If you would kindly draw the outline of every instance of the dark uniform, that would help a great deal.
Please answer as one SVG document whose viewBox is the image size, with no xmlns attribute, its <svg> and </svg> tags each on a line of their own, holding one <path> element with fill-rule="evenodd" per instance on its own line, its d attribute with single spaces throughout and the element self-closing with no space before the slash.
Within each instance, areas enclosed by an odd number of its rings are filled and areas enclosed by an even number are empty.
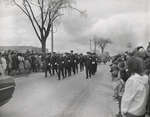
<svg viewBox="0 0 150 117">
<path fill-rule="evenodd" d="M 57 56 L 55 55 L 53 55 L 51 59 L 52 69 L 52 75 L 56 75 L 54 74 L 57 73 Z"/>
<path fill-rule="evenodd" d="M 64 76 L 66 79 L 67 75 L 67 56 L 65 54 L 64 59 Z"/>
<path fill-rule="evenodd" d="M 34 54 L 31 56 L 31 66 L 32 72 L 37 72 L 36 63 L 36 58 Z"/>
<path fill-rule="evenodd" d="M 87 80 L 90 76 L 91 79 L 92 70 L 92 66 L 91 68 L 92 63 L 92 59 L 91 56 L 86 56 L 85 59 L 85 66 L 86 78 Z"/>
<path fill-rule="evenodd" d="M 58 80 L 61 80 L 61 76 L 64 80 L 65 76 L 64 72 L 65 70 L 65 62 L 64 57 L 60 56 L 59 56 L 57 60 L 57 64 L 58 62 L 57 66 Z"/>
<path fill-rule="evenodd" d="M 76 73 L 75 68 L 75 64 L 76 62 L 75 55 L 73 54 L 70 55 L 70 59 L 71 63 L 70 61 L 71 68 L 71 72 L 73 72 L 75 74 Z"/>
<path fill-rule="evenodd" d="M 83 55 L 80 55 L 79 58 L 80 72 L 82 72 L 84 69 L 84 59 Z"/>
<path fill-rule="evenodd" d="M 92 75 L 96 75 L 95 74 L 97 71 L 97 63 L 96 56 L 92 56 L 91 60 L 92 58 L 91 71 Z"/>
<path fill-rule="evenodd" d="M 46 56 L 44 64 L 45 68 L 45 77 L 47 77 L 47 72 L 49 72 L 50 76 L 52 75 L 51 71 L 52 73 L 51 69 L 52 70 L 51 58 L 50 54 L 49 56 Z"/>
<path fill-rule="evenodd" d="M 79 62 L 78 55 L 75 55 L 74 61 L 75 69 L 75 74 L 79 73 L 78 72 L 78 66 Z"/>
</svg>

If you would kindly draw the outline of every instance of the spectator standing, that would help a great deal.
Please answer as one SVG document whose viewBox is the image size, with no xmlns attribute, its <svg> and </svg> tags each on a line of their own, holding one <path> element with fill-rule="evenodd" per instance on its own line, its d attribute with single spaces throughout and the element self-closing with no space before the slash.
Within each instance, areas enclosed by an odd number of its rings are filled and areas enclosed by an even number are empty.
<svg viewBox="0 0 150 117">
<path fill-rule="evenodd" d="M 128 69 L 131 74 L 131 75 L 127 81 L 125 85 L 125 91 L 122 98 L 121 105 L 121 110 L 123 117 L 145 117 L 146 111 L 146 107 L 148 99 L 149 89 L 148 80 L 148 76 L 144 74 L 144 65 L 142 59 L 141 59 L 137 57 L 130 57 L 128 61 L 127 60 L 127 65 Z"/>
</svg>

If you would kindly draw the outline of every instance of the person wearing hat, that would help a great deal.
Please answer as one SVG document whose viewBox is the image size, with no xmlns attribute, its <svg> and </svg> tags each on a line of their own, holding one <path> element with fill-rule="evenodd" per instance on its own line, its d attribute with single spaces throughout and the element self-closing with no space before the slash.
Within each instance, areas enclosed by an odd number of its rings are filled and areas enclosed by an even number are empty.
<svg viewBox="0 0 150 117">
<path fill-rule="evenodd" d="M 52 69 L 51 58 L 51 54 L 47 54 L 45 58 L 44 67 L 45 67 L 44 72 L 45 70 L 45 79 L 47 76 L 47 72 L 49 72 L 50 77 L 52 74 Z"/>
<path fill-rule="evenodd" d="M 97 71 L 97 59 L 95 54 L 92 55 L 92 61 L 91 68 L 92 72 L 91 70 L 92 74 L 92 75 L 96 75 L 95 74 Z"/>
<path fill-rule="evenodd" d="M 91 54 L 87 52 L 87 54 L 85 58 L 85 65 L 86 79 L 87 79 L 91 78 L 92 72 L 92 59 Z"/>
<path fill-rule="evenodd" d="M 61 53 L 58 57 L 57 62 L 57 70 L 58 80 L 64 79 L 65 77 L 65 59 L 63 55 Z"/>
<path fill-rule="evenodd" d="M 80 54 L 79 57 L 79 61 L 80 71 L 81 73 L 84 69 L 84 58 L 83 54 Z"/>
</svg>

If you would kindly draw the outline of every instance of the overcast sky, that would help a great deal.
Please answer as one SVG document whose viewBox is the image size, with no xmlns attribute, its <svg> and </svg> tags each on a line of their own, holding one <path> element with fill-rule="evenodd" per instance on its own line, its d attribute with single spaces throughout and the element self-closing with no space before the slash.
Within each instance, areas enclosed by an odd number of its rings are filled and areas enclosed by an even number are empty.
<svg viewBox="0 0 150 117">
<path fill-rule="evenodd" d="M 54 46 L 54 50 L 58 52 L 70 51 L 72 49 L 79 52 L 84 52 L 89 51 L 90 46 L 89 45 L 90 41 L 89 40 L 95 35 L 106 38 L 110 38 L 113 42 L 113 44 L 107 47 L 107 51 L 113 52 L 117 52 L 121 51 L 126 50 L 126 46 L 129 41 L 135 46 L 140 45 L 147 46 L 147 42 L 149 41 L 150 33 L 150 27 L 149 29 L 150 23 L 150 4 L 149 0 L 76 0 L 75 8 L 76 7 L 82 10 L 86 10 L 88 15 L 85 17 L 76 12 L 70 11 L 66 11 L 64 16 L 60 19 L 61 23 L 57 26 L 57 30 L 54 35 L 55 39 Z M 13 7 L 1 5 L 0 8 L 0 45 L 27 45 L 36 46 L 40 47 L 40 44 L 28 20 L 19 9 L 14 6 Z M 47 48 L 51 49 L 50 44 L 50 36 L 47 41 Z"/>
</svg>

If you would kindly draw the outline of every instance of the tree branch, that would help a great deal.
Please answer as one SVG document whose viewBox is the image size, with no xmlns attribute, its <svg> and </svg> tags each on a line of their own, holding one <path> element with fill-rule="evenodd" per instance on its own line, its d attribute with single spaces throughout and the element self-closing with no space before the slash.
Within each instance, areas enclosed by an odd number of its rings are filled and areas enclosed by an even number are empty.
<svg viewBox="0 0 150 117">
<path fill-rule="evenodd" d="M 31 13 L 33 18 L 35 22 L 41 31 L 41 28 L 37 21 L 37 19 L 36 19 L 32 9 L 30 3 L 29 4 L 28 0 L 26 0 L 26 4 L 27 3 Z"/>
<path fill-rule="evenodd" d="M 41 41 L 41 39 L 37 30 L 34 23 L 29 11 L 28 10 L 25 4 L 23 4 L 28 14 L 29 14 L 28 17 L 32 25 L 37 36 L 40 41 Z"/>
<path fill-rule="evenodd" d="M 17 0 L 13 0 L 14 4 L 22 10 L 25 14 L 26 15 L 28 16 L 28 13 L 20 6 L 22 5 L 20 5 L 15 1 Z"/>
</svg>

